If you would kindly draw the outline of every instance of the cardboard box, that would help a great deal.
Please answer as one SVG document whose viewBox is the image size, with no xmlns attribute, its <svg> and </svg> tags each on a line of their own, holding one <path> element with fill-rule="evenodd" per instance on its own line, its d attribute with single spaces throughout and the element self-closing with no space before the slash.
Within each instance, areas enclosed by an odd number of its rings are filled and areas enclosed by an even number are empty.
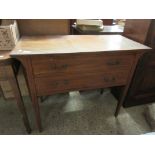
<svg viewBox="0 0 155 155">
<path fill-rule="evenodd" d="M 19 35 L 20 37 L 18 27 L 16 20 L 2 20 L 2 22 L 0 26 L 0 50 L 12 50 L 16 44 L 19 39 Z"/>
</svg>

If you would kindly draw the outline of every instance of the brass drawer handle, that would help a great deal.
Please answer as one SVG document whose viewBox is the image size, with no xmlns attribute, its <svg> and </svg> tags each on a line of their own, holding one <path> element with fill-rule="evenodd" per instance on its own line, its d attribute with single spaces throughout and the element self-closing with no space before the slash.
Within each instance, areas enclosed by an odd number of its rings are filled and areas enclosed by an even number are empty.
<svg viewBox="0 0 155 155">
<path fill-rule="evenodd" d="M 109 61 L 108 60 L 107 65 L 111 66 L 115 65 L 119 65 L 120 63 L 120 61 L 118 60 L 114 60 L 116 61 Z"/>
</svg>

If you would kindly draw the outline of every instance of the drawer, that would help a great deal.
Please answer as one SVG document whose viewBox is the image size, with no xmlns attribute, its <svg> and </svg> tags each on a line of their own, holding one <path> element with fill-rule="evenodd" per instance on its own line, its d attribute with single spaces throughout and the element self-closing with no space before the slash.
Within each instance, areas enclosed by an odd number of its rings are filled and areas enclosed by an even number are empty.
<svg viewBox="0 0 155 155">
<path fill-rule="evenodd" d="M 99 88 L 103 88 L 108 87 L 125 85 L 127 82 L 128 74 L 127 70 L 125 73 L 120 72 L 110 73 L 109 74 L 105 73 L 95 74 L 91 74 L 87 76 L 82 76 L 82 75 L 79 77 L 75 76 L 61 77 L 39 77 L 35 78 L 35 83 L 38 96 L 47 95 L 49 95 L 53 93 L 57 93 L 69 91 L 78 90 L 83 90 Z"/>
<path fill-rule="evenodd" d="M 72 55 L 68 54 L 63 55 L 59 55 L 49 56 L 51 55 L 43 56 L 32 56 L 31 58 L 34 75 L 35 77 L 50 76 L 63 76 L 67 74 L 75 74 L 77 75 L 81 74 L 85 75 L 85 73 L 89 73 L 106 72 L 111 72 L 115 71 L 117 72 L 127 70 L 129 71 L 133 63 L 134 57 L 134 55 L 128 54 L 104 54 L 100 53 L 102 54 L 76 54 Z"/>
</svg>

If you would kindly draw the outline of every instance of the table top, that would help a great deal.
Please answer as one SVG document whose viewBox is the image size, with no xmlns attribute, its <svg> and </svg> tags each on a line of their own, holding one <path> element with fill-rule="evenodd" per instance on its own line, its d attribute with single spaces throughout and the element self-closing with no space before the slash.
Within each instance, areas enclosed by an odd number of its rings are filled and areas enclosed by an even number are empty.
<svg viewBox="0 0 155 155">
<path fill-rule="evenodd" d="M 77 25 L 72 25 L 73 28 L 77 30 L 81 33 L 98 33 L 102 34 L 103 32 L 103 34 L 108 33 L 108 34 L 113 33 L 111 34 L 116 33 L 120 33 L 120 34 L 124 32 L 124 26 L 118 25 L 114 25 L 104 26 L 103 30 L 99 31 L 83 31 L 76 26 Z"/>
<path fill-rule="evenodd" d="M 151 48 L 131 40 L 120 35 L 58 35 L 54 36 L 41 36 L 23 37 L 20 39 L 16 46 L 11 53 L 12 56 L 17 55 L 26 55 L 45 54 L 52 54 L 73 53 L 94 52 L 115 51 L 124 51 L 146 49 L 151 49 Z"/>
</svg>

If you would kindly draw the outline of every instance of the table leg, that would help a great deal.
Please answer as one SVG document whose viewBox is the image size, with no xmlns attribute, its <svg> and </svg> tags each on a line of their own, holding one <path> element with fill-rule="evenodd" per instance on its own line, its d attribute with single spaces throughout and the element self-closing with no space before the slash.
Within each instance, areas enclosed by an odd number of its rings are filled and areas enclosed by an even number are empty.
<svg viewBox="0 0 155 155">
<path fill-rule="evenodd" d="M 20 91 L 19 85 L 17 79 L 15 75 L 12 67 L 10 65 L 10 72 L 11 70 L 10 74 L 12 74 L 9 79 L 8 79 L 13 91 L 18 107 L 22 116 L 23 121 L 26 129 L 28 133 L 31 133 L 31 130 L 27 114 L 25 108 L 22 98 Z"/>
<path fill-rule="evenodd" d="M 40 110 L 38 101 L 38 97 L 34 95 L 32 97 L 33 108 L 34 108 L 36 120 L 37 126 L 40 132 L 42 131 L 41 118 L 40 114 Z"/>
<path fill-rule="evenodd" d="M 1 95 L 2 96 L 5 101 L 6 99 L 4 93 L 0 85 L 0 89 Z"/>
<path fill-rule="evenodd" d="M 37 93 L 36 92 L 35 83 L 33 75 L 33 69 L 32 71 L 31 61 L 30 57 L 22 57 L 17 59 L 21 62 L 22 66 L 23 64 L 24 72 L 27 84 L 29 91 L 29 92 L 31 99 L 35 115 L 36 123 L 38 128 L 40 132 L 42 131 L 41 118 L 40 113 L 40 109 L 38 101 Z"/>
<path fill-rule="evenodd" d="M 130 86 L 132 79 L 133 76 L 136 68 L 137 63 L 141 55 L 137 54 L 136 56 L 135 54 L 135 59 L 132 66 L 130 74 L 128 78 L 128 80 L 127 84 L 124 89 L 121 96 L 117 105 L 116 110 L 114 115 L 116 116 L 114 117 L 117 117 L 122 106 L 124 101 L 125 101 L 126 95 L 127 97 L 128 90 Z"/>
<path fill-rule="evenodd" d="M 119 102 L 117 103 L 117 107 L 116 108 L 115 114 L 114 114 L 116 118 L 118 115 L 122 105 L 125 99 L 126 93 L 127 93 L 127 90 L 125 91 L 124 89 L 121 99 L 119 100 Z M 127 89 L 127 88 L 126 88 Z"/>
</svg>

